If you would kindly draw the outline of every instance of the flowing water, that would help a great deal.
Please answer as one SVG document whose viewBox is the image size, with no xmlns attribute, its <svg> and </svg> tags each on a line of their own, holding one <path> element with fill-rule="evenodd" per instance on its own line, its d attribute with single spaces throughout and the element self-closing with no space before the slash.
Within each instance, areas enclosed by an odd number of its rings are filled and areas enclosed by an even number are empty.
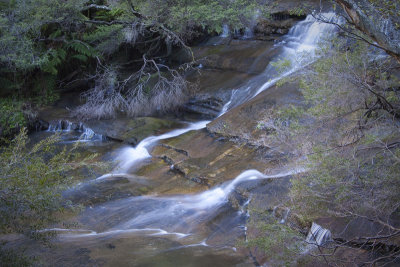
<svg viewBox="0 0 400 267">
<path fill-rule="evenodd" d="M 140 142 L 136 147 L 132 147 L 128 146 L 121 149 L 118 154 L 119 154 L 116 160 L 118 162 L 118 166 L 115 169 L 115 171 L 122 172 L 127 172 L 133 166 L 137 163 L 147 158 L 151 157 L 149 150 L 160 140 L 172 138 L 193 130 L 198 130 L 206 127 L 206 125 L 211 121 L 199 121 L 201 122 L 191 123 L 186 128 L 174 130 L 165 134 L 157 136 L 152 136 L 148 137 Z M 101 179 L 104 177 L 100 177 L 97 179 Z"/>
<path fill-rule="evenodd" d="M 94 202 L 86 207 L 77 217 L 72 219 L 73 223 L 60 225 L 42 231 L 54 231 L 59 233 L 55 248 L 42 249 L 40 253 L 53 265 L 70 266 L 228 266 L 234 265 L 247 266 L 254 266 L 253 260 L 248 257 L 246 250 L 235 248 L 238 240 L 246 240 L 246 221 L 248 217 L 247 206 L 250 201 L 249 197 L 237 196 L 237 205 L 231 204 L 231 197 L 236 194 L 237 187 L 250 182 L 256 189 L 258 182 L 290 176 L 305 170 L 301 168 L 283 168 L 277 172 L 266 175 L 257 170 L 244 170 L 236 178 L 197 193 L 187 194 L 159 195 L 154 193 L 137 195 L 121 196 L 117 199 Z M 239 87 L 232 90 L 230 99 L 224 106 L 220 116 L 227 112 L 232 108 L 252 98 L 273 85 L 278 81 L 312 62 L 315 58 L 314 52 L 319 42 L 335 33 L 334 26 L 317 22 L 311 15 L 306 20 L 296 24 L 277 46 L 281 50 L 275 60 L 286 59 L 290 60 L 290 68 L 281 73 L 277 72 L 272 64 L 268 65 L 263 73 L 249 80 Z M 128 179 L 130 184 L 145 185 L 153 182 L 151 177 L 139 177 L 134 174 L 137 168 L 152 159 L 151 151 L 159 141 L 176 137 L 205 128 L 209 120 L 189 124 L 184 128 L 174 130 L 158 136 L 147 137 L 134 147 L 125 145 L 114 150 L 115 167 L 112 172 L 98 177 L 92 181 L 70 189 L 70 193 L 95 185 L 114 186 L 118 178 Z M 104 143 L 105 138 L 95 133 L 90 129 L 81 124 L 77 125 L 66 121 L 59 121 L 50 125 L 48 132 L 62 132 L 74 135 L 63 142 L 74 142 L 79 141 Z M 317 225 L 313 225 L 312 234 L 308 239 L 319 244 L 328 240 L 329 233 Z M 336 16 L 332 13 L 326 13 L 327 20 L 337 21 Z M 224 26 L 223 37 L 229 36 L 229 29 Z"/>
<path fill-rule="evenodd" d="M 329 230 L 322 227 L 316 223 L 313 223 L 309 233 L 306 239 L 307 242 L 312 244 L 316 244 L 317 245 L 322 246 L 328 242 L 332 240 L 331 232 Z"/>
<path fill-rule="evenodd" d="M 232 90 L 230 99 L 223 108 L 221 115 L 228 110 L 245 102 L 254 97 L 274 85 L 279 81 L 306 66 L 314 61 L 316 56 L 315 51 L 320 43 L 326 39 L 334 35 L 337 30 L 335 25 L 323 23 L 315 19 L 312 15 L 308 15 L 304 21 L 300 22 L 290 29 L 289 33 L 280 42 L 275 45 L 282 50 L 271 63 L 267 67 L 263 73 L 245 83 L 245 84 Z M 326 20 L 330 22 L 341 23 L 341 19 L 334 13 L 324 13 L 320 15 Z M 289 67 L 280 72 L 277 71 L 275 65 L 280 62 L 289 62 Z"/>
<path fill-rule="evenodd" d="M 50 123 L 47 132 L 54 133 L 64 133 L 63 138 L 63 143 L 84 142 L 97 142 L 106 141 L 105 137 L 101 135 L 96 133 L 91 129 L 87 127 L 81 123 L 77 124 L 66 120 L 58 120 Z"/>
</svg>

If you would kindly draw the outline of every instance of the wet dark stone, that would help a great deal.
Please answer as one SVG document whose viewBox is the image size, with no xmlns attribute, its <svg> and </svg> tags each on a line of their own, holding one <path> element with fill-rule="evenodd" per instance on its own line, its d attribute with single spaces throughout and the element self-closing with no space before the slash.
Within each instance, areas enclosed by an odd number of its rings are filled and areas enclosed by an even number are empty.
<svg viewBox="0 0 400 267">
<path fill-rule="evenodd" d="M 111 249 L 115 249 L 117 247 L 111 243 L 109 243 L 108 245 L 107 243 L 107 248 Z"/>
<path fill-rule="evenodd" d="M 194 177 L 190 179 L 192 180 L 192 181 L 197 183 L 200 184 L 209 186 L 210 184 L 209 185 L 209 180 L 207 178 L 203 177 Z"/>
<path fill-rule="evenodd" d="M 48 129 L 49 127 L 49 123 L 43 120 L 39 119 L 35 121 L 32 126 L 32 130 L 37 131 L 43 131 Z"/>
<path fill-rule="evenodd" d="M 223 106 L 223 102 L 221 99 L 211 96 L 205 95 L 201 95 L 203 96 L 197 96 L 193 98 L 192 98 L 184 105 L 184 109 L 186 112 L 193 113 L 200 115 L 202 118 L 206 118 L 210 119 L 214 118 L 219 115 L 221 111 Z"/>
</svg>

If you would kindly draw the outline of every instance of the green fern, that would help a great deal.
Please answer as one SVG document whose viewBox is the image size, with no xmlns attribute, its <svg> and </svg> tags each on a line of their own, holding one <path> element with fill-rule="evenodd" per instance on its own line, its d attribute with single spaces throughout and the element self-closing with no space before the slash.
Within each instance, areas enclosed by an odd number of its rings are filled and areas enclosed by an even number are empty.
<svg viewBox="0 0 400 267">
<path fill-rule="evenodd" d="M 50 34 L 49 37 L 52 38 L 56 38 L 62 35 L 62 31 L 59 29 L 57 29 L 57 30 Z"/>
<path fill-rule="evenodd" d="M 122 32 L 123 26 L 121 25 L 101 25 L 94 31 L 83 36 L 83 39 L 91 44 L 96 46 L 96 49 L 102 54 L 111 54 L 116 51 L 124 40 L 123 35 L 123 30 Z"/>
<path fill-rule="evenodd" d="M 85 34 L 83 37 L 84 40 L 90 43 L 97 43 L 108 39 L 113 36 L 117 33 L 121 31 L 123 27 L 122 25 L 101 25 L 96 28 L 96 30 L 90 33 Z"/>
<path fill-rule="evenodd" d="M 86 55 L 80 54 L 75 54 L 77 55 L 73 55 L 72 58 L 76 59 L 82 62 L 87 62 L 88 58 Z"/>
<path fill-rule="evenodd" d="M 53 75 L 57 75 L 58 73 L 57 67 L 65 60 L 67 52 L 63 49 L 61 48 L 57 48 L 59 49 L 51 49 L 49 52 L 48 56 L 48 60 L 41 66 L 41 70 L 47 73 L 49 73 Z"/>
<path fill-rule="evenodd" d="M 92 58 L 96 56 L 97 54 L 97 52 L 93 47 L 86 43 L 82 41 L 77 40 L 73 40 L 66 45 L 66 47 L 71 49 L 78 53 L 87 57 Z"/>
<path fill-rule="evenodd" d="M 95 16 L 93 17 L 97 20 L 109 21 L 113 20 L 117 17 L 123 14 L 123 10 L 119 8 L 114 8 L 111 10 L 101 10 L 97 11 Z"/>
</svg>

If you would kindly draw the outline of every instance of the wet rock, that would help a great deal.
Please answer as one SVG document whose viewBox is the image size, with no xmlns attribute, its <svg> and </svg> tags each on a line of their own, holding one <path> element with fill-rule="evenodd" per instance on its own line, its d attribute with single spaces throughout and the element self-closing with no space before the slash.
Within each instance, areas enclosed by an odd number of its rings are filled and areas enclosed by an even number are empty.
<svg viewBox="0 0 400 267">
<path fill-rule="evenodd" d="M 151 153 L 155 157 L 162 158 L 168 167 L 168 171 L 172 170 L 180 175 L 180 179 L 184 178 L 197 184 L 209 187 L 234 178 L 244 170 L 249 169 L 256 169 L 263 172 L 267 169 L 277 165 L 278 161 L 272 161 L 264 157 L 257 147 L 238 144 L 230 141 L 219 141 L 210 135 L 205 131 L 193 131 L 175 138 L 167 140 L 162 140 L 160 144 L 155 147 Z"/>
<path fill-rule="evenodd" d="M 230 40 L 228 44 L 220 44 L 217 39 L 211 39 L 206 44 L 194 48 L 193 51 L 196 59 L 202 66 L 201 70 L 213 69 L 214 70 L 233 71 L 237 72 L 236 75 L 241 73 L 258 74 L 263 71 L 272 57 L 275 51 L 273 42 L 240 40 Z M 203 78 L 209 78 L 208 76 Z"/>
<path fill-rule="evenodd" d="M 279 87 L 274 86 L 261 93 L 254 98 L 232 109 L 227 113 L 217 118 L 207 125 L 207 129 L 211 132 L 220 136 L 224 136 L 227 138 L 236 138 L 240 141 L 257 146 L 270 147 L 278 148 L 282 143 L 273 137 L 274 130 L 264 126 L 278 117 L 276 113 L 279 108 L 284 108 L 291 105 L 298 106 L 304 106 L 305 104 L 301 93 L 296 83 L 288 83 Z M 283 148 L 273 150 L 273 155 L 268 156 L 272 158 L 291 152 Z"/>
<path fill-rule="evenodd" d="M 192 177 L 191 180 L 197 183 L 202 185 L 206 185 L 209 186 L 209 180 L 207 178 L 203 177 Z"/>
<path fill-rule="evenodd" d="M 290 28 L 296 23 L 305 18 L 303 17 L 291 16 L 288 14 L 283 13 L 283 14 L 278 13 L 272 15 L 272 19 L 263 19 L 259 21 L 255 27 L 254 32 L 257 39 L 265 40 L 268 37 L 273 39 L 277 37 L 288 33 Z M 280 14 L 284 19 L 276 19 Z"/>
<path fill-rule="evenodd" d="M 172 149 L 179 153 L 184 154 L 182 155 L 188 156 L 188 152 L 184 150 L 176 148 L 173 147 L 165 144 L 161 144 L 161 146 L 166 147 L 164 148 Z"/>
<path fill-rule="evenodd" d="M 37 119 L 32 125 L 32 130 L 37 131 L 43 131 L 48 129 L 49 127 L 49 123 L 43 120 L 39 119 Z"/>
<path fill-rule="evenodd" d="M 108 246 L 107 247 L 110 249 L 114 249 L 117 247 L 111 243 L 110 243 L 106 245 Z"/>
<path fill-rule="evenodd" d="M 107 178 L 103 180 L 94 181 L 83 184 L 71 190 L 64 192 L 64 197 L 72 201 L 72 202 L 81 204 L 86 206 L 90 206 L 106 202 L 129 197 L 134 196 L 138 196 L 144 194 L 148 192 L 150 187 L 149 182 L 145 179 L 138 177 L 130 176 L 129 178 L 123 177 L 117 177 Z"/>
<path fill-rule="evenodd" d="M 219 98 L 208 95 L 199 95 L 190 99 L 184 106 L 184 111 L 189 113 L 193 113 L 199 115 L 201 118 L 208 119 L 216 118 L 221 111 L 223 106 L 223 101 Z"/>
<path fill-rule="evenodd" d="M 91 129 L 98 134 L 105 136 L 110 139 L 125 142 L 130 144 L 135 145 L 145 138 L 152 135 L 158 135 L 163 133 L 171 129 L 180 127 L 181 125 L 174 121 L 169 120 L 150 117 L 140 117 L 131 119 L 129 118 L 121 118 L 105 120 L 92 120 L 85 123 Z"/>
</svg>

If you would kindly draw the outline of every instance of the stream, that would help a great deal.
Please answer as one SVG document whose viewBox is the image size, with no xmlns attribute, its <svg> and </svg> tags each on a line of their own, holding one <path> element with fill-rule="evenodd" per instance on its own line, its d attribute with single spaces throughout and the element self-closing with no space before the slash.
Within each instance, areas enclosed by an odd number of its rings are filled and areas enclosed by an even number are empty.
<svg viewBox="0 0 400 267">
<path fill-rule="evenodd" d="M 248 205 L 253 199 L 253 192 L 268 187 L 272 180 L 279 180 L 304 171 L 302 167 L 291 165 L 281 165 L 267 170 L 254 167 L 249 163 L 249 169 L 244 168 L 238 163 L 236 169 L 232 171 L 233 179 L 217 172 L 219 179 L 205 184 L 199 184 L 169 172 L 177 171 L 177 166 L 172 165 L 165 167 L 170 176 L 153 176 L 160 163 L 154 155 L 154 150 L 168 147 L 163 142 L 173 143 L 175 139 L 196 134 L 209 138 L 205 129 L 210 121 L 180 122 L 185 126 L 158 135 L 146 137 L 135 146 L 118 143 L 108 140 L 88 127 L 57 122 L 51 124 L 48 131 L 37 133 L 40 138 L 55 132 L 62 132 L 62 143 L 67 145 L 76 142 L 82 142 L 82 146 L 90 152 L 99 152 L 105 160 L 114 162 L 112 171 L 90 180 L 82 181 L 65 192 L 65 196 L 84 205 L 83 212 L 61 224 L 42 231 L 54 231 L 59 234 L 54 243 L 54 247 L 29 247 L 28 252 L 42 255 L 51 266 L 229 266 L 257 266 L 247 249 L 239 244 L 246 240 L 247 222 L 249 218 Z M 310 15 L 305 20 L 298 23 L 266 52 L 274 50 L 275 56 L 260 74 L 248 76 L 240 82 L 232 82 L 235 78 L 234 72 L 229 74 L 220 89 L 229 96 L 218 116 L 222 117 L 232 109 L 248 101 L 277 83 L 277 82 L 313 62 L 317 56 L 314 52 L 320 42 L 336 33 L 335 26 L 318 22 Z M 283 59 L 289 60 L 291 66 L 280 73 L 276 70 L 273 63 Z M 339 22 L 334 13 L 325 13 L 326 20 Z M 188 157 L 187 153 L 176 151 L 177 157 Z M 216 164 L 215 162 L 200 169 L 204 172 Z M 222 38 L 228 38 L 229 32 L 225 27 Z M 245 189 L 246 193 L 238 193 L 239 186 Z M 241 164 L 246 165 L 246 159 L 244 155 Z M 204 145 L 204 150 L 211 149 Z M 204 153 L 199 151 L 199 157 Z M 192 146 L 196 146 L 194 140 Z"/>
</svg>

